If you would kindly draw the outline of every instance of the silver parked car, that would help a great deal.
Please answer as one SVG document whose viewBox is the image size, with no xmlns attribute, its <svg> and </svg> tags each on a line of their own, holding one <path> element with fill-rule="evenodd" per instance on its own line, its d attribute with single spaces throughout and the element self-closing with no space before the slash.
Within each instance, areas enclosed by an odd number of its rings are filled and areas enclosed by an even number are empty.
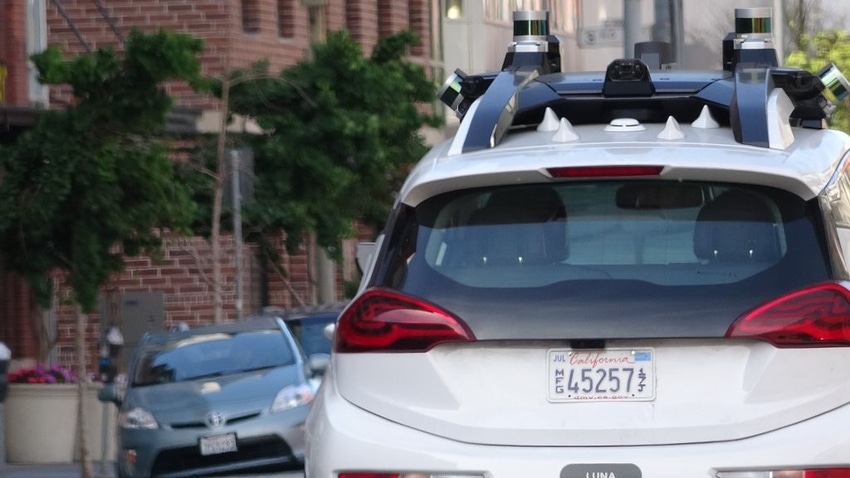
<svg viewBox="0 0 850 478">
<path fill-rule="evenodd" d="M 143 339 L 130 366 L 126 391 L 121 399 L 116 391 L 108 398 L 119 405 L 117 474 L 121 477 L 187 477 L 301 466 L 303 462 L 304 442 L 303 426 L 315 393 L 309 384 L 314 374 L 289 330 L 281 320 L 268 317 L 258 317 L 237 323 L 204 327 L 185 331 L 150 334 Z"/>
</svg>

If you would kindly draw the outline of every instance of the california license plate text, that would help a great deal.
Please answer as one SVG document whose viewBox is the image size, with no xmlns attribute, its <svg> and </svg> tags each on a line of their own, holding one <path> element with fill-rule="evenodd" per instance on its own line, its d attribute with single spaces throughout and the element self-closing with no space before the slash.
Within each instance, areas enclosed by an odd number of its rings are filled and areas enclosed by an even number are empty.
<svg viewBox="0 0 850 478">
<path fill-rule="evenodd" d="M 551 401 L 592 401 L 607 400 L 611 401 L 650 400 L 655 398 L 654 355 L 652 349 L 619 349 L 587 351 L 583 350 L 553 349 L 547 354 L 549 391 L 547 398 Z"/>
</svg>

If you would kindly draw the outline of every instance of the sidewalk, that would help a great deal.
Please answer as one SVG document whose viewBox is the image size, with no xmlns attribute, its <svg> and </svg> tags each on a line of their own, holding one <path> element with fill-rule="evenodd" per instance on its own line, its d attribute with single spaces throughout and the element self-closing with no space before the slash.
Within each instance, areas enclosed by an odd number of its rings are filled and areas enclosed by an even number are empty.
<svg viewBox="0 0 850 478">
<path fill-rule="evenodd" d="M 42 465 L 4 465 L 0 464 L 0 478 L 80 478 L 82 474 L 79 462 L 74 464 Z M 105 474 L 100 462 L 93 463 L 94 478 L 113 478 L 114 474 L 114 465 L 111 463 L 107 463 Z"/>
</svg>

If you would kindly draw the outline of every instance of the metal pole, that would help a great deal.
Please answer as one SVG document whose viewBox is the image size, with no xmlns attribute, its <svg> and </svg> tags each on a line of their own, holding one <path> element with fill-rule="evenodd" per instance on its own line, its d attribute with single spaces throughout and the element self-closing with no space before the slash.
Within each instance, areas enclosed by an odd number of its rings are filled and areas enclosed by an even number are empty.
<svg viewBox="0 0 850 478">
<path fill-rule="evenodd" d="M 336 301 L 336 265 L 334 261 L 323 248 L 318 248 L 317 254 L 318 298 L 318 303 L 330 303 Z"/>
<path fill-rule="evenodd" d="M 240 156 L 238 150 L 231 150 L 231 176 L 233 211 L 233 229 L 235 253 L 235 279 L 236 297 L 235 304 L 238 321 L 243 319 L 243 312 L 242 259 L 242 231 L 241 208 L 241 194 L 239 181 L 240 171 Z"/>
<path fill-rule="evenodd" d="M 64 19 L 80 42 L 83 46 L 87 53 L 91 53 L 92 49 L 80 32 L 76 25 L 70 17 L 62 5 L 60 0 L 53 0 L 53 4 L 56 6 L 57 10 Z"/>
<path fill-rule="evenodd" d="M 624 41 L 624 58 L 634 58 L 634 45 L 639 41 L 641 26 L 641 0 L 623 0 L 624 33 L 623 37 Z"/>
<path fill-rule="evenodd" d="M 651 40 L 655 41 L 668 42 L 672 44 L 671 33 L 671 23 L 670 14 L 671 16 L 670 0 L 655 0 L 654 5 L 654 16 L 655 20 L 652 31 L 653 32 Z"/>
<path fill-rule="evenodd" d="M 4 403 L 0 400 L 0 471 L 6 466 L 6 457 L 5 432 L 5 416 Z"/>
<path fill-rule="evenodd" d="M 109 405 L 106 401 L 101 404 L 103 408 L 102 415 L 101 460 L 101 476 L 105 477 L 108 476 L 107 459 L 109 432 L 109 411 L 108 409 Z"/>
<path fill-rule="evenodd" d="M 684 42 L 683 15 L 682 0 L 671 0 L 671 40 L 675 61 L 679 68 L 683 68 L 684 56 Z"/>
<path fill-rule="evenodd" d="M 784 65 L 784 58 L 785 44 L 784 40 L 786 24 L 785 19 L 784 4 L 783 0 L 773 0 L 773 19 L 772 30 L 774 41 L 774 46 L 777 56 L 779 66 Z"/>
</svg>

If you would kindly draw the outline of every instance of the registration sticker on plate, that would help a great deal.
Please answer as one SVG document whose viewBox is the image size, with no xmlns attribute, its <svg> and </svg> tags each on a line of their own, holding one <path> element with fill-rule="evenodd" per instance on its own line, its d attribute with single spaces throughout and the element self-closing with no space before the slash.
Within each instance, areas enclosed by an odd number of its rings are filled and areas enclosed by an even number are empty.
<svg viewBox="0 0 850 478">
<path fill-rule="evenodd" d="M 596 350 L 550 349 L 547 354 L 548 386 L 547 400 L 555 402 L 590 401 L 649 401 L 655 399 L 654 349 L 614 349 Z"/>
<path fill-rule="evenodd" d="M 237 451 L 236 439 L 236 435 L 232 433 L 226 434 L 200 438 L 200 451 L 201 455 L 205 456 Z"/>
</svg>

